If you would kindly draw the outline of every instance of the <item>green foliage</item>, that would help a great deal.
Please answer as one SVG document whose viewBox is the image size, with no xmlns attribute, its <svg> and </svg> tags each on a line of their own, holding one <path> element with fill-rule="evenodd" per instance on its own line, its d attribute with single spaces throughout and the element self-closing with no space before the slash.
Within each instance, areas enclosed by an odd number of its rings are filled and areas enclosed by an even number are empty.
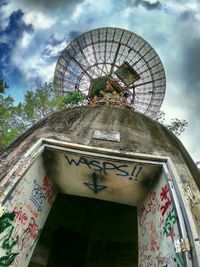
<svg viewBox="0 0 200 267">
<path fill-rule="evenodd" d="M 66 105 L 77 105 L 84 101 L 86 98 L 86 97 L 83 93 L 79 92 L 67 92 L 66 96 L 64 96 L 63 100 L 63 104 Z"/>
<path fill-rule="evenodd" d="M 7 144 L 11 143 L 17 136 L 25 130 L 24 123 L 19 120 L 17 116 L 20 116 L 21 109 L 21 105 L 14 106 L 14 101 L 12 97 L 4 95 L 5 91 L 5 87 L 1 88 L 0 95 L 0 149 L 4 148 Z"/>
<path fill-rule="evenodd" d="M 46 83 L 32 91 L 27 91 L 24 97 L 24 101 L 18 105 L 14 105 L 14 101 L 12 97 L 8 96 L 5 96 L 5 92 L 8 87 L 6 83 L 2 80 L 0 80 L 0 151 L 13 141 L 21 134 L 39 120 L 43 118 L 48 114 L 54 111 L 73 105 L 77 105 L 84 101 L 86 98 L 84 94 L 80 92 L 69 92 L 64 96 L 60 95 L 56 95 L 52 83 Z"/>
<path fill-rule="evenodd" d="M 23 106 L 23 110 L 22 115 L 23 113 L 23 119 L 27 126 L 30 126 L 37 122 L 40 119 L 44 117 L 49 113 L 55 110 L 56 110 L 57 105 L 56 100 L 57 102 L 56 96 L 54 92 L 53 87 L 51 83 L 45 83 L 44 85 L 39 87 L 34 91 L 29 91 L 25 94 L 24 101 L 22 105 Z"/>
</svg>

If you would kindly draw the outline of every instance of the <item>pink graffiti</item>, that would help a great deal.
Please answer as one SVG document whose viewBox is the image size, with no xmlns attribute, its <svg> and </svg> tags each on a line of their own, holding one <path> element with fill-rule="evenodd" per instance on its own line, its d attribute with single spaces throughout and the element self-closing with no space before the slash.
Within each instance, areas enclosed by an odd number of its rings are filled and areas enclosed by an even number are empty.
<svg viewBox="0 0 200 267">
<path fill-rule="evenodd" d="M 23 210 L 22 212 L 22 207 L 18 208 L 19 207 L 15 207 L 13 211 L 15 214 L 16 215 L 15 218 L 16 221 L 20 221 L 22 224 L 26 224 L 28 218 L 25 212 Z"/>
<path fill-rule="evenodd" d="M 30 238 L 31 236 L 34 240 L 35 239 L 39 231 L 39 227 L 36 223 L 34 217 L 31 217 L 31 218 L 30 222 L 28 226 Z"/>
</svg>

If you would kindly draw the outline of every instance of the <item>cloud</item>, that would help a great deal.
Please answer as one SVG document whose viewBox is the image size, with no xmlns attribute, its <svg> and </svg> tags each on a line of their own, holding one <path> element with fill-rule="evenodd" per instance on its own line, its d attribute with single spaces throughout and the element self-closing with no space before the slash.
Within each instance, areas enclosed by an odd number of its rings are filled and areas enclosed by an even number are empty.
<svg viewBox="0 0 200 267">
<path fill-rule="evenodd" d="M 35 10 L 44 12 L 51 11 L 55 11 L 60 10 L 64 8 L 70 7 L 74 6 L 73 7 L 82 2 L 82 0 L 55 0 L 57 1 L 53 0 L 20 0 L 20 2 L 20 5 L 24 7 L 29 10 Z M 18 2 L 19 2 L 19 1 L 15 0 L 13 0 L 11 1 Z"/>
<path fill-rule="evenodd" d="M 30 24 L 26 24 L 23 19 L 24 13 L 20 10 L 16 10 L 18 11 L 14 11 L 10 16 L 8 22 L 8 24 L 5 29 L 4 29 L 0 31 L 0 35 L 4 37 L 4 41 L 6 39 L 9 41 L 13 41 L 9 44 L 14 45 L 16 39 L 17 41 L 22 35 L 24 31 L 31 32 L 33 30 L 31 25 Z"/>
<path fill-rule="evenodd" d="M 23 15 L 24 15 L 22 11 L 18 10 L 19 11 L 14 11 L 10 16 L 8 22 L 8 23 L 5 29 L 0 31 L 0 47 L 2 52 L 0 55 L 0 76 L 2 77 L 7 76 L 8 72 L 9 74 L 9 69 L 12 70 L 13 66 L 9 64 L 12 56 L 13 51 L 15 48 L 17 42 L 22 38 L 23 38 L 24 34 L 27 34 L 27 36 L 33 32 L 32 27 L 31 25 L 28 25 L 24 23 L 23 19 Z M 25 45 L 28 41 L 26 37 L 26 41 L 24 38 L 22 45 Z"/>
<path fill-rule="evenodd" d="M 34 26 L 34 29 L 38 29 L 42 30 L 51 28 L 56 22 L 57 18 L 51 18 L 43 14 L 38 12 L 33 12 L 33 11 L 26 14 L 25 13 L 24 20 L 26 24 L 30 24 Z"/>
<path fill-rule="evenodd" d="M 186 45 L 183 50 L 183 78 L 187 85 L 187 89 L 186 90 L 193 93 L 194 94 L 199 94 L 200 96 L 200 38 L 192 38 L 192 41 L 188 35 L 188 39 L 185 44 Z M 192 86 L 192 91 L 191 89 Z"/>
<path fill-rule="evenodd" d="M 194 20 L 195 18 L 195 13 L 191 11 L 187 10 L 185 11 L 184 11 L 180 14 L 179 19 L 182 21 Z"/>
<path fill-rule="evenodd" d="M 153 1 L 155 2 L 149 1 L 140 1 L 140 5 L 141 5 L 147 9 L 150 10 L 157 9 L 161 9 L 162 6 L 160 2 L 158 1 Z"/>
<path fill-rule="evenodd" d="M 45 49 L 42 52 L 42 57 L 46 60 L 50 61 L 53 60 L 55 61 L 57 59 L 59 55 L 64 49 L 71 39 L 68 38 L 68 36 L 63 38 L 64 39 L 57 39 L 53 34 L 48 41 L 47 41 Z"/>
</svg>

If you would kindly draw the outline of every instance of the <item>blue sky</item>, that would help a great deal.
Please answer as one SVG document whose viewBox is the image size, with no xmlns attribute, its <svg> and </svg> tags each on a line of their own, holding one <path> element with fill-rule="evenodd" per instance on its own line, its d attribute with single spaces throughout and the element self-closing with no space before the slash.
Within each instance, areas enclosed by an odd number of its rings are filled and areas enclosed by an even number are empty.
<svg viewBox="0 0 200 267">
<path fill-rule="evenodd" d="M 93 28 L 110 26 L 124 28 L 134 32 L 142 37 L 152 45 L 159 55 L 163 63 L 166 73 L 167 85 L 165 98 L 161 109 L 166 112 L 168 118 L 177 118 L 189 120 L 189 127 L 181 137 L 183 143 L 189 151 L 195 161 L 200 159 L 199 141 L 200 137 L 200 67 L 200 7 L 199 0 L 165 0 L 161 1 L 153 0 L 71 0 L 11 0 L 13 1 L 3 0 L 0 4 L 0 76 L 10 85 L 9 92 L 14 98 L 16 102 L 22 101 L 26 91 L 35 88 L 39 83 L 52 80 L 56 62 L 61 52 L 70 41 L 78 35 Z"/>
</svg>

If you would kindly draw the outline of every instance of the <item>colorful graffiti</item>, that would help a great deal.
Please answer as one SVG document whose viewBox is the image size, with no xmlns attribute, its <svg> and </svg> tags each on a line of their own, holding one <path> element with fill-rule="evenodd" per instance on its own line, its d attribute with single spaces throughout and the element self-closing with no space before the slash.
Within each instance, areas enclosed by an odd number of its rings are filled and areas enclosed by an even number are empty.
<svg viewBox="0 0 200 267">
<path fill-rule="evenodd" d="M 173 224 L 177 223 L 176 222 L 176 218 L 175 211 L 172 209 L 168 214 L 165 220 L 165 222 L 163 228 L 163 235 L 164 235 L 168 236 L 170 232 L 171 228 L 172 230 Z"/>
<path fill-rule="evenodd" d="M 33 160 L 33 158 L 29 156 L 24 156 L 23 154 L 17 163 L 9 173 L 5 176 L 3 181 L 1 182 L 0 189 L 0 199 L 2 202 L 4 198 L 9 194 L 9 190 L 19 181 L 23 174 L 28 168 L 32 162 Z"/>
<path fill-rule="evenodd" d="M 23 267 L 28 265 L 31 255 L 47 216 L 55 198 L 55 193 L 53 186 L 45 172 L 41 157 L 39 157 L 24 176 L 23 179 L 23 183 L 19 182 L 16 188 L 12 192 L 11 196 L 4 205 L 3 209 L 3 213 L 0 218 L 0 266 Z M 35 202 L 32 201 L 33 197 Z"/>
<path fill-rule="evenodd" d="M 0 217 L 0 236 L 1 234 L 0 240 L 2 251 L 1 253 L 4 254 L 4 255 L 0 257 L 0 266 L 9 266 L 14 262 L 15 258 L 19 253 L 20 252 L 14 252 L 12 251 L 14 246 L 16 245 L 18 241 L 18 237 L 14 238 L 12 236 L 12 232 L 13 234 L 14 227 L 12 224 L 14 220 L 15 216 L 15 215 L 12 211 L 12 213 L 9 212 L 4 214 Z"/>
<path fill-rule="evenodd" d="M 27 215 L 23 212 L 21 208 L 19 209 L 15 207 L 13 212 L 8 212 L 4 214 L 0 217 L 0 245 L 2 249 L 1 252 L 0 262 L 0 266 L 12 266 L 12 262 L 16 267 L 16 261 L 15 263 L 16 257 L 20 254 L 27 254 L 27 250 L 30 249 L 31 245 L 38 235 L 39 231 L 39 227 L 36 223 L 34 218 L 32 216 L 29 220 Z M 23 228 L 21 227 L 21 223 L 25 227 Z"/>
<path fill-rule="evenodd" d="M 52 204 L 54 200 L 54 193 L 53 186 L 49 181 L 48 177 L 46 176 L 45 176 L 42 181 L 42 184 L 40 185 L 35 178 L 34 183 L 34 187 L 32 190 L 31 194 L 30 199 L 36 207 L 37 209 L 37 211 L 42 211 L 42 204 L 45 199 L 47 199 L 49 204 L 52 205 Z"/>
<path fill-rule="evenodd" d="M 142 267 L 150 266 L 163 267 L 176 267 L 183 266 L 183 260 L 182 253 L 177 254 L 175 253 L 174 238 L 179 239 L 179 231 L 177 223 L 178 221 L 170 192 L 169 187 L 164 177 L 160 177 L 158 183 L 149 193 L 143 203 L 138 210 L 139 252 L 139 266 Z"/>
</svg>

